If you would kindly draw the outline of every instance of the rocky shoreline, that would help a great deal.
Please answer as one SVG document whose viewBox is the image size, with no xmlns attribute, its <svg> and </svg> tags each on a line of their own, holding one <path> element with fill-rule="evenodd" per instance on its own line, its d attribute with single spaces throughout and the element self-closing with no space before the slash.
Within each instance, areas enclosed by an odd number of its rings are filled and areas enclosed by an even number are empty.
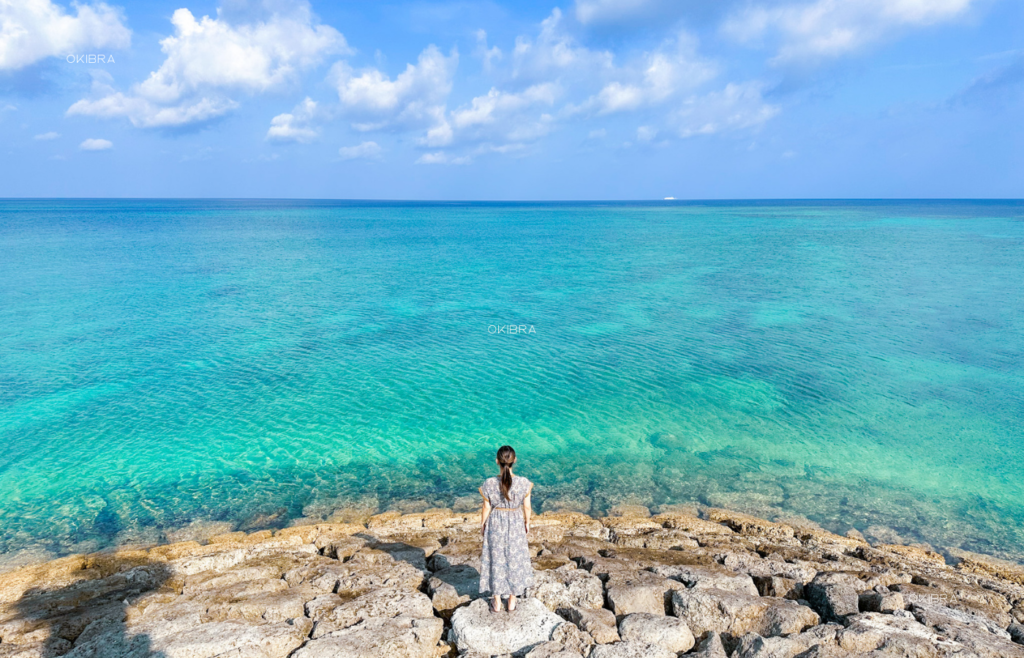
<svg viewBox="0 0 1024 658">
<path fill-rule="evenodd" d="M 846 656 L 969 657 L 1024 657 L 1024 566 L 958 550 L 945 557 L 925 547 L 867 543 L 862 536 L 839 536 L 806 522 L 779 523 L 721 509 L 681 509 L 652 516 L 646 508 L 622 505 L 600 520 L 577 512 L 549 512 L 535 517 L 530 539 L 537 582 L 514 613 L 492 613 L 477 592 L 480 554 L 479 514 L 436 509 L 418 513 L 348 514 L 349 523 L 320 523 L 249 533 L 231 532 L 196 541 L 62 558 L 0 575 L 0 658 L 137 658 L 417 658 L 515 656 L 530 658 L 666 658 L 688 655 L 722 658 L 826 658 Z"/>
</svg>

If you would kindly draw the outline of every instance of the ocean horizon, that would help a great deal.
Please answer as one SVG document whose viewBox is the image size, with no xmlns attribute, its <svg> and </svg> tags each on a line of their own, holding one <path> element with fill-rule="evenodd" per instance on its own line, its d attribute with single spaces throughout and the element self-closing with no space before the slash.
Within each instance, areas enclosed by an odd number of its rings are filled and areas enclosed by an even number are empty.
<svg viewBox="0 0 1024 658">
<path fill-rule="evenodd" d="M 855 529 L 874 540 L 958 548 L 1024 561 L 1024 261 L 1024 200 L 873 200 L 429 201 L 125 198 L 121 199 L 0 199 L 0 530 L 0 568 L 61 555 L 163 541 L 173 530 L 198 522 L 254 529 L 325 517 L 339 507 L 472 506 L 481 480 L 492 474 L 495 449 L 508 442 L 520 453 L 519 472 L 535 482 L 535 507 L 601 513 L 620 503 L 662 508 L 697 503 L 775 518 L 806 519 L 838 533 Z"/>
</svg>

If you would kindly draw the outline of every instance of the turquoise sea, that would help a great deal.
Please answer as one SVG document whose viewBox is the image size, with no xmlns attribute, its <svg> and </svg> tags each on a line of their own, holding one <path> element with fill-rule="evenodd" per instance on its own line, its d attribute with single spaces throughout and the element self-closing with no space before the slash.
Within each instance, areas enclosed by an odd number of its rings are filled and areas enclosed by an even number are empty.
<svg viewBox="0 0 1024 658">
<path fill-rule="evenodd" d="M 0 564 L 153 540 L 190 523 L 216 521 L 247 529 L 282 526 L 299 517 L 325 518 L 336 506 L 467 506 L 503 442 L 518 448 L 521 473 L 536 481 L 535 508 L 563 506 L 599 513 L 622 501 L 658 507 L 696 502 L 777 517 L 802 516 L 840 533 L 855 528 L 876 539 L 958 547 L 1024 560 L 1024 201 L 544 203 L 413 203 L 199 200 L 0 200 Z"/>
</svg>

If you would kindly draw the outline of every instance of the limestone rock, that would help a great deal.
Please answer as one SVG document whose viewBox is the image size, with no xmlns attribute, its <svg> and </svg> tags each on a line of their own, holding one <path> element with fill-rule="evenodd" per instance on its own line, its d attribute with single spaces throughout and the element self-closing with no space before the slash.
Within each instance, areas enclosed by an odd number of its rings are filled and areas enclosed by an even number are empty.
<svg viewBox="0 0 1024 658">
<path fill-rule="evenodd" d="M 1017 622 L 1012 622 L 1007 630 L 1012 640 L 1017 643 L 1024 645 L 1024 625 Z"/>
<path fill-rule="evenodd" d="M 891 613 L 896 611 L 905 609 L 905 603 L 902 594 L 898 592 L 891 592 L 886 588 L 879 587 L 874 590 L 859 595 L 859 607 L 862 612 L 872 612 Z"/>
<path fill-rule="evenodd" d="M 623 641 L 636 641 L 659 646 L 675 653 L 680 653 L 688 651 L 694 646 L 695 642 L 693 635 L 684 621 L 680 619 L 661 615 L 653 615 L 646 613 L 635 613 L 625 616 L 619 623 L 619 633 Z"/>
<path fill-rule="evenodd" d="M 556 611 L 573 607 L 580 608 L 601 608 L 604 603 L 604 589 L 600 579 L 586 571 L 568 565 L 554 570 L 535 571 L 534 584 L 529 594 L 540 600 L 549 610 Z"/>
<path fill-rule="evenodd" d="M 726 569 L 717 565 L 678 565 L 674 566 L 659 566 L 650 568 L 653 573 L 682 582 L 691 588 L 714 589 L 744 593 L 753 596 L 759 596 L 759 590 L 751 576 Z"/>
<path fill-rule="evenodd" d="M 867 653 L 878 650 L 889 651 L 886 655 L 933 656 L 945 652 L 950 654 L 960 651 L 963 647 L 958 644 L 942 638 L 932 630 L 912 619 L 878 613 L 865 613 L 851 617 L 848 621 L 848 626 L 838 634 L 839 646 L 852 653 Z"/>
<path fill-rule="evenodd" d="M 563 620 L 545 607 L 543 603 L 533 597 L 519 600 L 516 610 L 512 613 L 492 613 L 486 600 L 478 599 L 467 606 L 460 608 L 452 615 L 449 641 L 456 645 L 460 652 L 475 651 L 490 655 L 522 652 L 539 644 L 551 640 L 552 632 Z"/>
<path fill-rule="evenodd" d="M 626 641 L 613 644 L 597 645 L 588 658 L 676 658 L 676 654 L 662 647 L 635 641 Z"/>
<path fill-rule="evenodd" d="M 752 632 L 764 636 L 784 635 L 799 632 L 820 622 L 818 615 L 809 608 L 792 601 L 767 597 L 756 597 L 740 593 L 713 589 L 694 589 L 673 592 L 672 597 L 673 614 L 686 622 L 691 631 L 698 637 L 708 632 L 728 633 L 737 636 Z"/>
<path fill-rule="evenodd" d="M 787 525 L 772 522 L 745 514 L 717 508 L 708 508 L 705 515 L 709 521 L 724 524 L 739 534 L 764 537 L 774 539 L 790 539 L 794 537 L 794 529 Z"/>
<path fill-rule="evenodd" d="M 428 592 L 431 598 L 434 609 L 444 616 L 449 616 L 458 607 L 476 598 L 480 598 L 479 587 L 480 575 L 478 570 L 468 565 L 456 565 L 451 567 L 435 572 L 428 582 Z"/>
<path fill-rule="evenodd" d="M 438 618 L 417 619 L 409 617 L 381 618 L 369 618 L 358 624 L 309 641 L 294 653 L 291 658 L 435 658 L 443 629 L 443 621 Z"/>
<path fill-rule="evenodd" d="M 564 651 L 585 656 L 589 655 L 595 643 L 591 635 L 585 631 L 580 629 L 573 623 L 565 622 L 556 627 L 552 633 L 551 637 L 551 641 L 561 646 Z"/>
<path fill-rule="evenodd" d="M 804 588 L 802 583 L 796 580 L 779 576 L 768 576 L 764 577 L 754 577 L 753 579 L 760 596 L 770 596 L 794 600 L 798 600 L 804 598 Z"/>
<path fill-rule="evenodd" d="M 318 638 L 336 631 L 350 627 L 370 618 L 392 618 L 401 616 L 417 619 L 433 618 L 433 608 L 430 600 L 424 593 L 412 591 L 389 589 L 382 589 L 369 592 L 346 602 L 336 595 L 318 598 L 307 607 L 314 622 L 313 637 Z M 337 600 L 337 605 L 332 606 L 315 603 L 331 597 Z"/>
<path fill-rule="evenodd" d="M 654 573 L 645 572 L 623 572 L 610 574 L 606 586 L 606 597 L 611 608 L 617 617 L 639 612 L 665 615 L 668 607 L 669 595 L 675 589 L 686 589 L 682 584 Z"/>
<path fill-rule="evenodd" d="M 529 651 L 524 658 L 584 658 L 583 654 L 566 649 L 564 646 L 557 642 L 549 641 L 538 645 Z M 481 656 L 483 654 L 476 654 Z"/>
<path fill-rule="evenodd" d="M 728 655 L 723 644 L 721 637 L 718 633 L 710 633 L 699 643 L 697 650 L 691 655 L 701 658 L 728 658 Z"/>
<path fill-rule="evenodd" d="M 844 582 L 832 582 L 819 576 L 804 588 L 812 608 L 816 611 L 827 621 L 841 622 L 846 616 L 859 613 L 859 595 L 852 585 Z"/>
<path fill-rule="evenodd" d="M 597 644 L 608 644 L 620 641 L 614 613 L 607 609 L 570 608 L 566 610 L 561 610 L 560 614 L 589 634 Z"/>
</svg>

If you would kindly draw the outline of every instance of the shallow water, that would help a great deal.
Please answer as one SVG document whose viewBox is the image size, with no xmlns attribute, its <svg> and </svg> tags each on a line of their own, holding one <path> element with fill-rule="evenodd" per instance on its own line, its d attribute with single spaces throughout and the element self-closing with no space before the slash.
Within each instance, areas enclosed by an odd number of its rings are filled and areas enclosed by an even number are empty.
<svg viewBox="0 0 1024 658">
<path fill-rule="evenodd" d="M 535 507 L 569 506 L 598 513 L 621 501 L 657 506 L 693 501 L 774 516 L 801 515 L 839 532 L 855 527 L 876 538 L 961 547 L 1019 559 L 1024 555 L 1024 297 L 1024 202 L 831 202 L 588 204 L 431 204 L 246 201 L 1 201 L 0 210 L 0 548 L 10 561 L 163 538 L 163 532 L 200 520 L 227 521 L 244 528 L 280 525 L 355 502 L 386 508 L 399 499 L 449 506 L 491 473 L 495 448 L 511 442 L 521 454 L 519 472 L 535 480 Z M 527 333 L 496 333 L 490 325 L 525 325 Z"/>
</svg>

